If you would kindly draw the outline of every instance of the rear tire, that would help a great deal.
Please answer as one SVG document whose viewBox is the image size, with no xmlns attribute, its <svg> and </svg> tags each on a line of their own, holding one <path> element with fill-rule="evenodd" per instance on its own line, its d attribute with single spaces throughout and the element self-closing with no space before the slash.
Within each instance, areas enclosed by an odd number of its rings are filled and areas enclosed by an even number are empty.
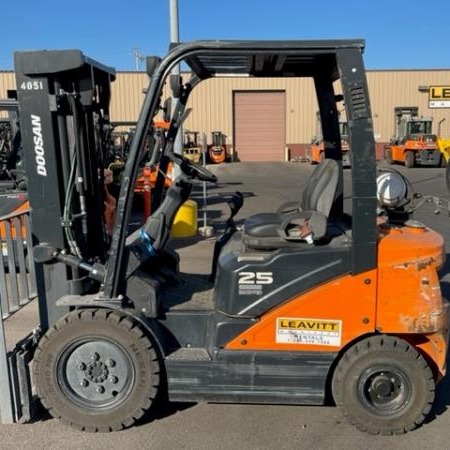
<svg viewBox="0 0 450 450">
<path fill-rule="evenodd" d="M 415 161 L 414 157 L 414 153 L 412 151 L 408 151 L 404 153 L 404 157 L 405 165 L 406 168 L 410 168 L 414 167 Z"/>
<path fill-rule="evenodd" d="M 416 349 L 401 339 L 389 336 L 375 336 L 364 340 L 351 347 L 343 356 L 336 367 L 332 381 L 332 391 L 335 402 L 343 411 L 345 417 L 360 430 L 373 434 L 391 435 L 404 433 L 417 427 L 422 423 L 431 409 L 435 393 L 435 384 L 432 372 L 426 361 Z"/>
<path fill-rule="evenodd" d="M 149 339 L 136 322 L 125 315 L 114 311 L 103 309 L 88 309 L 71 312 L 61 319 L 41 338 L 34 357 L 33 374 L 38 394 L 43 404 L 49 411 L 51 415 L 67 425 L 80 430 L 96 432 L 116 431 L 133 425 L 151 406 L 157 394 L 160 382 L 160 365 L 158 356 Z"/>
</svg>

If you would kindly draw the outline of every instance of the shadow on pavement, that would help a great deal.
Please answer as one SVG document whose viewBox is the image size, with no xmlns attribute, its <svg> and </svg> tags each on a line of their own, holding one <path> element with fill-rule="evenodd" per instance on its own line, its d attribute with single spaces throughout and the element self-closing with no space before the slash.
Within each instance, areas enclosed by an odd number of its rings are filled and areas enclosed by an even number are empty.
<svg viewBox="0 0 450 450">
<path fill-rule="evenodd" d="M 159 399 L 152 408 L 143 415 L 143 417 L 136 421 L 135 427 L 145 425 L 154 421 L 163 419 L 190 408 L 196 405 L 197 403 L 167 402 L 169 401 Z M 44 422 L 54 419 L 47 410 L 46 410 L 37 397 L 33 401 L 31 420 L 26 423 L 29 424 Z"/>
<path fill-rule="evenodd" d="M 197 403 L 191 402 L 169 402 L 167 399 L 167 393 L 158 397 L 154 404 L 143 416 L 143 417 L 136 421 L 134 426 L 139 427 L 150 423 L 159 420 L 161 420 L 191 408 L 197 405 Z"/>
</svg>

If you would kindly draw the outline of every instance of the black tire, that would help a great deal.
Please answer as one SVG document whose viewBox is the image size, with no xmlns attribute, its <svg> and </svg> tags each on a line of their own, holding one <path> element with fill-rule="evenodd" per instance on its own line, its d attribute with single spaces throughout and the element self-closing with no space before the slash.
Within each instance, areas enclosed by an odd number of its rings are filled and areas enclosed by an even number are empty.
<svg viewBox="0 0 450 450">
<path fill-rule="evenodd" d="M 342 409 L 345 417 L 360 430 L 373 434 L 391 435 L 404 433 L 417 427 L 422 423 L 431 409 L 435 393 L 435 383 L 431 369 L 421 354 L 409 344 L 401 339 L 389 336 L 374 336 L 361 341 L 346 351 L 335 370 L 332 381 L 332 392 L 336 405 Z"/>
<path fill-rule="evenodd" d="M 158 356 L 151 342 L 137 323 L 125 315 L 110 310 L 100 309 L 88 309 L 71 312 L 59 321 L 41 338 L 34 357 L 33 374 L 38 396 L 51 415 L 67 425 L 79 430 L 107 432 L 119 430 L 133 425 L 151 406 L 157 394 L 160 383 L 160 365 Z"/>
<path fill-rule="evenodd" d="M 404 154 L 404 163 L 406 168 L 413 168 L 415 163 L 414 152 L 410 151 L 406 151 Z"/>
<path fill-rule="evenodd" d="M 392 149 L 390 148 L 385 148 L 385 159 L 388 164 L 391 165 L 393 164 L 392 151 Z"/>
</svg>

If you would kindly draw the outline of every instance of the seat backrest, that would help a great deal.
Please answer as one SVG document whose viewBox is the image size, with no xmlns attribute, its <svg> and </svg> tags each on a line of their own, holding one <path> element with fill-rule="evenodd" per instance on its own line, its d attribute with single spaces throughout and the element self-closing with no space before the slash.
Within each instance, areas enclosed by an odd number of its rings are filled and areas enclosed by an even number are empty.
<svg viewBox="0 0 450 450">
<path fill-rule="evenodd" d="M 331 208 L 336 196 L 339 176 L 339 165 L 337 161 L 332 159 L 325 159 L 314 169 L 310 176 L 307 184 L 302 194 L 301 205 L 301 211 L 317 211 L 322 213 L 327 217 L 329 216 Z"/>
</svg>

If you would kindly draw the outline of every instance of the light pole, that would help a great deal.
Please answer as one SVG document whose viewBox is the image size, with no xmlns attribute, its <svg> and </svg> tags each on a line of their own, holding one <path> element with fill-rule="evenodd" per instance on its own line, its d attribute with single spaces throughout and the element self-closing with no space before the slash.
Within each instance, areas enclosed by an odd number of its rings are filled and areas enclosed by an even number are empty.
<svg viewBox="0 0 450 450">
<path fill-rule="evenodd" d="M 171 43 L 175 43 L 179 42 L 179 34 L 178 11 L 178 0 L 170 0 L 170 39 Z M 179 71 L 179 66 L 178 69 Z"/>
<path fill-rule="evenodd" d="M 141 53 L 138 47 L 133 47 L 133 49 L 132 49 L 135 60 L 135 71 L 139 71 L 140 67 L 140 62 L 144 61 L 145 58 L 144 57 Z"/>
<path fill-rule="evenodd" d="M 179 42 L 179 31 L 178 8 L 178 0 L 170 0 L 170 40 L 171 44 Z M 177 154 L 182 154 L 182 126 L 180 126 L 174 142 L 173 152 Z M 177 76 L 180 76 L 180 67 L 181 66 L 177 65 L 173 68 L 172 73 Z M 180 171 L 179 167 L 175 164 L 174 171 L 174 177 L 180 175 Z M 175 110 L 178 99 L 172 98 L 173 109 Z"/>
</svg>

